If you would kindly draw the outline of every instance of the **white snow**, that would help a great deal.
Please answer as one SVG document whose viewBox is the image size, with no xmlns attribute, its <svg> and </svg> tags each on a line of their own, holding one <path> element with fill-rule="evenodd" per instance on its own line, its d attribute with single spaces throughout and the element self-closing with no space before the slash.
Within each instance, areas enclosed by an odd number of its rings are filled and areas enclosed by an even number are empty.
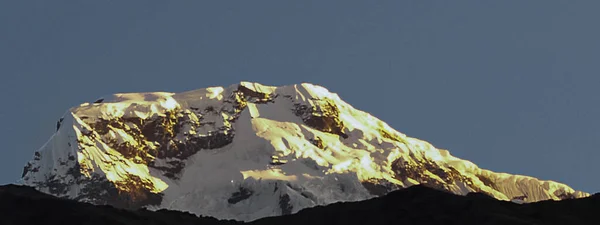
<svg viewBox="0 0 600 225">
<path fill-rule="evenodd" d="M 179 93 L 139 93 L 117 94 L 105 98 L 103 103 L 85 104 L 73 108 L 66 114 L 62 126 L 40 150 L 41 160 L 32 162 L 40 171 L 27 173 L 23 183 L 34 186 L 52 174 L 64 176 L 72 164 L 60 165 L 60 161 L 67 158 L 69 154 L 75 155 L 84 175 L 99 174 L 116 183 L 135 175 L 149 182 L 148 190 L 165 194 L 162 203 L 159 207 L 230 219 L 249 220 L 281 214 L 280 203 L 282 195 L 289 196 L 294 213 L 302 208 L 342 201 L 356 201 L 373 197 L 361 183 L 372 179 L 383 180 L 404 187 L 417 184 L 416 180 L 409 178 L 398 181 L 391 168 L 392 162 L 399 158 L 414 163 L 427 159 L 433 161 L 442 169 L 454 168 L 463 176 L 472 179 L 477 187 L 502 200 L 510 200 L 515 197 L 526 195 L 528 202 L 559 198 L 556 193 L 570 193 L 583 198 L 587 193 L 575 191 L 566 185 L 551 181 L 541 181 L 531 177 L 498 173 L 481 169 L 471 162 L 454 157 L 446 150 L 438 149 L 424 141 L 409 137 L 393 129 L 389 125 L 365 112 L 357 110 L 323 87 L 310 84 L 304 84 L 274 87 L 244 81 L 240 85 L 257 92 L 278 95 L 274 103 L 258 104 L 248 102 L 235 123 L 229 124 L 228 119 L 231 115 L 225 113 L 203 112 L 199 114 L 191 113 L 196 109 L 211 107 L 218 109 L 232 107 L 224 103 L 238 86 L 208 88 Z M 89 131 L 96 137 L 101 137 L 85 123 L 98 118 L 136 117 L 146 118 L 165 115 L 166 110 L 180 110 L 193 121 L 215 122 L 213 126 L 204 126 L 195 130 L 183 125 L 183 130 L 175 139 L 182 141 L 186 139 L 183 134 L 203 136 L 218 127 L 233 127 L 235 135 L 232 143 L 218 149 L 202 150 L 185 160 L 185 168 L 178 179 L 167 178 L 154 169 L 126 158 L 98 138 L 92 138 L 81 134 Z M 339 119 L 345 124 L 346 139 L 307 126 L 291 111 L 295 104 L 321 107 L 318 102 L 326 99 L 334 103 L 340 111 Z M 135 144 L 135 139 L 124 130 L 112 129 L 105 138 Z M 234 204 L 229 203 L 228 199 L 242 187 L 253 191 L 251 196 Z M 448 189 L 458 194 L 465 194 L 475 190 L 461 182 L 450 184 Z M 77 198 L 79 187 L 74 183 L 66 197 Z M 478 177 L 479 175 L 495 182 L 496 189 L 487 186 Z M 424 175 L 440 182 L 445 180 L 426 170 Z M 155 159 L 156 166 L 166 166 L 169 159 Z M 323 148 L 316 147 L 310 140 L 322 139 Z M 380 131 L 384 131 L 395 138 L 385 137 Z M 275 161 L 285 164 L 271 164 Z"/>
</svg>

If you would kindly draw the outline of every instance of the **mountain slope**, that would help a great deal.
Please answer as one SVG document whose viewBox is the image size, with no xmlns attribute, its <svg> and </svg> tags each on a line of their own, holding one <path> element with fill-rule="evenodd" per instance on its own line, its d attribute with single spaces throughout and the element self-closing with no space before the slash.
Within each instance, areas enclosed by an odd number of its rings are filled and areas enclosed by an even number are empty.
<svg viewBox="0 0 600 225">
<path fill-rule="evenodd" d="M 455 224 L 466 225 L 490 225 L 495 224 L 502 225 L 567 224 L 571 225 L 584 224 L 600 224 L 600 218 L 596 215 L 600 207 L 600 196 L 595 195 L 581 199 L 572 199 L 560 201 L 549 200 L 540 202 L 521 204 L 497 200 L 480 193 L 470 193 L 465 196 L 460 196 L 433 189 L 420 185 L 416 185 L 405 189 L 392 192 L 385 196 L 358 202 L 345 202 L 305 209 L 296 214 L 276 217 L 263 218 L 253 222 L 257 224 L 328 224 L 405 224 L 409 225 L 422 224 L 432 225 L 436 224 L 445 225 Z"/>
<path fill-rule="evenodd" d="M 213 218 L 197 217 L 188 213 L 164 210 L 154 212 L 142 209 L 133 211 L 118 209 L 108 206 L 96 206 L 71 200 L 61 199 L 41 193 L 31 187 L 8 185 L 0 187 L 0 224 L 9 225 L 57 224 L 64 225 L 113 225 L 122 224 L 126 225 L 199 224 L 207 225 L 244 224 L 264 225 L 275 224 L 315 224 L 337 225 L 369 224 L 373 225 L 396 224 L 417 225 L 421 224 L 434 225 L 438 224 L 442 225 L 457 224 L 466 225 L 517 224 L 528 225 L 539 224 L 550 225 L 555 224 L 586 225 L 600 224 L 600 218 L 596 215 L 600 208 L 600 197 L 596 195 L 587 198 L 558 201 L 548 201 L 525 204 L 519 204 L 495 200 L 485 195 L 472 193 L 465 196 L 459 196 L 418 185 L 392 192 L 388 195 L 358 202 L 335 203 L 330 205 L 304 209 L 297 214 L 265 218 L 247 223 L 232 221 L 220 221 Z"/>
<path fill-rule="evenodd" d="M 447 150 L 437 149 L 427 142 L 408 137 L 367 113 L 354 108 L 323 87 L 307 84 L 274 87 L 245 82 L 227 87 L 215 87 L 180 93 L 139 93 L 117 94 L 72 108 L 57 122 L 57 131 L 25 167 L 22 182 L 50 194 L 96 204 L 108 204 L 124 208 L 174 209 L 226 219 L 251 220 L 263 217 L 294 213 L 304 208 L 342 201 L 358 201 L 385 194 L 393 190 L 419 184 L 463 195 L 473 191 L 485 193 L 498 199 L 529 202 L 551 199 L 557 200 L 589 196 L 557 182 L 539 180 L 531 177 L 498 173 L 478 168 L 474 163 L 451 156 Z"/>
<path fill-rule="evenodd" d="M 180 225 L 205 224 L 225 225 L 230 224 L 241 224 L 240 222 L 219 220 L 207 217 L 198 217 L 192 214 L 187 213 L 163 210 L 155 212 L 144 210 L 138 210 L 132 211 L 119 209 L 109 206 L 97 206 L 70 200 L 57 198 L 37 191 L 31 187 L 12 185 L 0 186 L 0 224 L 7 225 L 37 225 L 41 224 L 48 225 L 118 225 L 159 225 L 176 224 Z"/>
</svg>

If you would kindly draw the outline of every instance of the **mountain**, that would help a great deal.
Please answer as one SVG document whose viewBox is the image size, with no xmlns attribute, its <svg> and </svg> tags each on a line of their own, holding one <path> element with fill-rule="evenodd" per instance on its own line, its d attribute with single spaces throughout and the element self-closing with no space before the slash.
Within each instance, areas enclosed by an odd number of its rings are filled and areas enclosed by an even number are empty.
<svg viewBox="0 0 600 225">
<path fill-rule="evenodd" d="M 95 204 L 105 204 L 128 209 L 146 208 L 154 210 L 163 209 L 179 210 L 218 218 L 248 221 L 260 218 L 295 213 L 304 208 L 344 201 L 360 201 L 418 184 L 461 195 L 477 191 L 501 200 L 524 202 L 580 198 L 590 195 L 553 181 L 543 181 L 531 177 L 494 172 L 480 168 L 471 162 L 454 157 L 447 150 L 439 149 L 424 141 L 409 137 L 393 129 L 389 125 L 365 112 L 356 109 L 323 87 L 310 84 L 303 84 L 275 87 L 246 82 L 225 87 L 214 87 L 179 93 L 156 92 L 115 94 L 69 109 L 57 123 L 57 130 L 46 144 L 34 154 L 34 158 L 25 166 L 21 183 L 52 195 Z"/>
<path fill-rule="evenodd" d="M 117 209 L 110 206 L 99 206 L 56 197 L 41 193 L 30 187 L 22 186 L 9 185 L 0 187 L 0 225 L 35 225 L 39 224 L 50 225 L 137 225 L 165 225 L 169 224 L 188 225 L 194 224 L 213 225 L 229 225 L 240 224 L 263 225 L 278 224 L 303 225 L 307 224 L 342 225 L 366 224 L 373 225 L 398 224 L 413 225 L 450 225 L 454 224 L 467 225 L 503 225 L 507 224 L 526 225 L 564 225 L 593 225 L 600 224 L 600 218 L 597 214 L 600 209 L 600 196 L 596 194 L 590 197 L 557 201 L 546 201 L 522 204 L 496 200 L 484 194 L 472 193 L 462 196 L 417 185 L 391 192 L 387 195 L 357 202 L 344 202 L 304 209 L 295 214 L 275 217 L 269 217 L 246 223 L 229 220 L 219 220 L 208 217 L 198 217 L 189 213 L 168 210 L 150 211 L 144 209 L 134 210 Z"/>
<path fill-rule="evenodd" d="M 210 225 L 220 225 L 241 224 L 241 222 L 220 220 L 209 217 L 198 217 L 192 214 L 182 212 L 163 210 L 155 211 L 155 212 L 142 209 L 138 210 L 130 210 L 118 209 L 111 206 L 98 206 L 87 203 L 83 203 L 72 200 L 59 198 L 38 191 L 30 187 L 13 185 L 8 185 L 4 186 L 0 186 L 0 224 L 5 225 L 119 225 L 166 225 L 170 224 L 187 225 L 197 224 Z"/>
</svg>

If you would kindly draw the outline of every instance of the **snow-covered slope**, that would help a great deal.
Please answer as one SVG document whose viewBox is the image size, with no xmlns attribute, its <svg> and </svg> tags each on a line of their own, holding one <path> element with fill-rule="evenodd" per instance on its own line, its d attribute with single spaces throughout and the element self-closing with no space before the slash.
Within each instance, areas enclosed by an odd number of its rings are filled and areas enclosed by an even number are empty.
<svg viewBox="0 0 600 225">
<path fill-rule="evenodd" d="M 556 182 L 539 180 L 531 177 L 498 173 L 481 169 L 471 162 L 454 157 L 446 150 L 438 149 L 427 142 L 406 136 L 369 114 L 354 108 L 323 87 L 307 84 L 273 87 L 255 83 L 243 82 L 229 87 L 214 87 L 181 93 L 141 93 L 117 94 L 72 108 L 57 122 L 57 131 L 25 167 L 22 182 L 50 194 L 98 204 L 110 204 L 118 207 L 133 208 L 141 207 L 174 209 L 221 218 L 248 220 L 296 212 L 303 208 L 336 202 L 362 200 L 419 183 L 460 194 L 471 192 L 483 192 L 502 200 L 530 202 L 534 201 L 583 197 L 589 195 Z"/>
</svg>

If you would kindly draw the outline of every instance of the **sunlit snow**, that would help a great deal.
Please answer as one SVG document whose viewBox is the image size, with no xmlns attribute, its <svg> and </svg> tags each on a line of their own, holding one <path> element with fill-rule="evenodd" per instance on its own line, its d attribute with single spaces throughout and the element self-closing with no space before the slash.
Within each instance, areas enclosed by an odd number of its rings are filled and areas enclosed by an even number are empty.
<svg viewBox="0 0 600 225">
<path fill-rule="evenodd" d="M 531 177 L 498 173 L 481 169 L 471 162 L 454 157 L 446 150 L 438 149 L 425 141 L 408 137 L 392 128 L 384 122 L 363 111 L 357 110 L 323 87 L 307 84 L 274 87 L 248 82 L 226 87 L 214 87 L 179 93 L 131 93 L 108 96 L 100 103 L 83 104 L 68 111 L 62 126 L 39 151 L 41 160 L 33 161 L 39 171 L 27 173 L 22 182 L 35 186 L 54 174 L 73 180 L 66 171 L 75 165 L 60 163 L 71 155 L 76 156 L 81 173 L 90 178 L 96 175 L 105 177 L 123 191 L 128 191 L 127 180 L 132 176 L 140 178 L 146 190 L 163 194 L 162 204 L 150 208 L 166 208 L 230 219 L 250 220 L 281 214 L 280 197 L 286 194 L 295 213 L 303 208 L 341 201 L 363 200 L 374 196 L 360 183 L 376 180 L 386 181 L 400 188 L 420 183 L 411 177 L 401 179 L 392 169 L 392 163 L 400 159 L 409 164 L 417 164 L 423 160 L 431 160 L 443 171 L 456 170 L 461 176 L 473 181 L 472 185 L 454 181 L 450 183 L 426 169 L 422 174 L 441 183 L 447 183 L 447 189 L 459 195 L 474 191 L 483 191 L 501 200 L 511 200 L 515 197 L 527 195 L 526 202 L 560 198 L 559 193 L 568 193 L 580 197 L 589 195 L 556 182 L 539 180 Z M 133 117 L 143 119 L 166 115 L 167 111 L 176 110 L 182 111 L 190 122 L 207 121 L 215 124 L 207 127 L 194 128 L 184 125 L 173 141 L 185 141 L 188 135 L 208 135 L 213 127 L 230 127 L 235 133 L 233 141 L 224 147 L 199 151 L 185 160 L 185 166 L 177 179 L 166 176 L 136 159 L 124 157 L 120 152 L 110 147 L 107 140 L 137 146 L 143 137 L 135 137 L 122 129 L 111 129 L 103 137 L 86 124 L 96 119 L 127 118 Z M 323 99 L 333 103 L 339 110 L 339 119 L 343 122 L 346 138 L 308 126 L 292 110 L 295 104 L 314 106 Z M 192 113 L 193 109 L 228 108 L 225 102 L 240 85 L 255 92 L 278 96 L 273 102 L 257 104 L 249 101 L 235 122 L 230 122 L 228 113 Z M 231 204 L 226 200 L 241 187 L 253 191 L 247 199 Z M 73 183 L 65 197 L 75 198 L 80 194 L 80 187 Z M 170 159 L 155 159 L 155 166 L 167 166 Z M 491 180 L 496 184 L 493 188 L 485 184 L 481 177 Z M 142 145 L 156 148 L 156 143 L 143 140 Z M 323 146 L 314 145 L 317 139 Z M 39 188 L 49 193 L 49 189 Z"/>
</svg>

